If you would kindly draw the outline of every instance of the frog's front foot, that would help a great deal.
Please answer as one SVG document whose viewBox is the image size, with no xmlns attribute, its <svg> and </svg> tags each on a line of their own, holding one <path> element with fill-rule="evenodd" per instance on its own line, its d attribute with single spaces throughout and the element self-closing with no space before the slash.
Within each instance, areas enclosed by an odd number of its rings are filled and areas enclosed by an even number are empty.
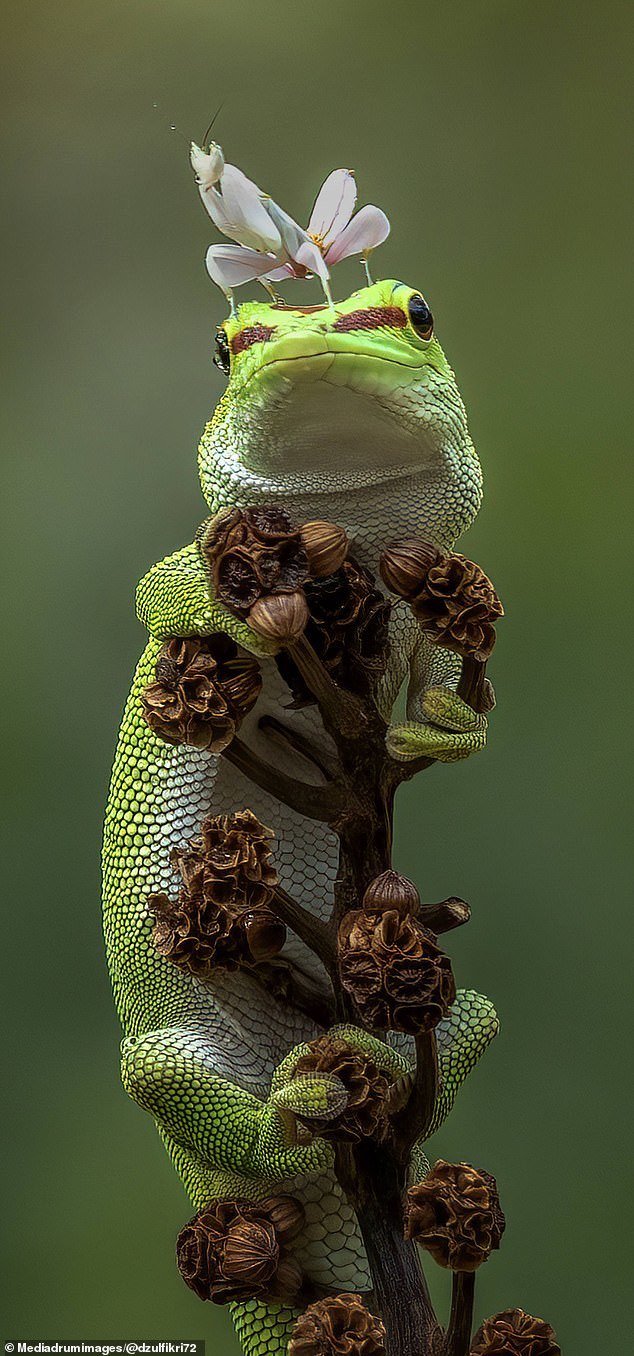
<svg viewBox="0 0 634 1356">
<path fill-rule="evenodd" d="M 406 762 L 422 757 L 426 757 L 443 762 L 459 761 L 485 748 L 487 736 L 487 721 L 485 716 L 476 712 L 449 688 L 438 686 L 427 689 L 422 699 L 423 712 L 426 718 L 425 722 L 408 721 L 390 726 L 386 738 L 387 748 L 392 757 L 398 761 Z"/>
<path fill-rule="evenodd" d="M 197 540 L 152 567 L 139 583 L 136 597 L 137 615 L 152 637 L 162 640 L 175 636 L 205 635 L 220 632 L 230 635 L 237 644 L 258 657 L 267 657 L 279 650 L 279 644 L 257 633 L 242 619 L 236 616 L 213 596 L 209 575 Z"/>
<path fill-rule="evenodd" d="M 301 1174 L 327 1171 L 334 1163 L 334 1147 L 318 1136 L 313 1137 L 306 1123 L 316 1118 L 321 1122 L 336 1118 L 344 1110 L 348 1100 L 348 1095 L 340 1079 L 331 1074 L 304 1074 L 274 1086 L 262 1115 L 252 1166 L 254 1173 L 277 1180 Z"/>
</svg>

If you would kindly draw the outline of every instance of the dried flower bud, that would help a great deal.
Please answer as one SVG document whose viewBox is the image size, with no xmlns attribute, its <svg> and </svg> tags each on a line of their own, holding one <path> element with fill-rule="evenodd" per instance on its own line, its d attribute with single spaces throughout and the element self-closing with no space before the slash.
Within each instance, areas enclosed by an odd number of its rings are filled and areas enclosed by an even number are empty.
<svg viewBox="0 0 634 1356">
<path fill-rule="evenodd" d="M 308 607 L 303 593 L 299 590 L 293 593 L 273 594 L 259 599 L 250 610 L 248 616 L 248 624 L 259 634 L 284 646 L 291 644 L 303 634 L 309 617 Z"/>
<path fill-rule="evenodd" d="M 153 939 L 159 952 L 185 972 L 205 976 L 213 968 L 233 969 L 238 965 L 251 967 L 278 954 L 286 939 L 285 927 L 268 906 L 277 882 L 270 845 L 273 834 L 249 810 L 230 815 L 204 819 L 199 837 L 190 840 L 186 848 L 173 850 L 171 860 L 182 881 L 177 899 L 173 900 L 163 892 L 151 895 L 147 905 L 154 918 Z"/>
<path fill-rule="evenodd" d="M 417 915 L 420 908 L 420 895 L 413 882 L 393 870 L 387 870 L 371 882 L 364 894 L 362 904 L 364 911 L 369 914 L 383 912 L 389 909 L 395 910 L 402 917 Z"/>
<path fill-rule="evenodd" d="M 302 1273 L 296 1261 L 286 1253 L 287 1245 L 303 1227 L 304 1213 L 299 1203 L 289 1196 L 278 1196 L 255 1203 L 244 1200 L 212 1202 L 196 1215 L 178 1234 L 176 1248 L 177 1264 L 184 1281 L 201 1299 L 221 1303 L 243 1301 L 261 1296 L 279 1301 L 290 1301 L 295 1297 L 302 1283 Z"/>
<path fill-rule="evenodd" d="M 487 1260 L 492 1250 L 499 1248 L 505 1224 L 495 1180 L 491 1175 L 466 1163 L 454 1164 L 439 1159 L 424 1180 L 409 1188 L 407 1195 L 406 1234 L 425 1248 L 439 1265 L 457 1271 L 473 1271 Z"/>
<path fill-rule="evenodd" d="M 561 1349 L 556 1339 L 556 1335 L 551 1325 L 540 1318 L 527 1314 L 521 1309 L 509 1309 L 497 1313 L 484 1321 L 474 1337 L 470 1350 L 470 1356 L 561 1356 Z"/>
<path fill-rule="evenodd" d="M 408 599 L 414 596 L 422 585 L 430 568 L 442 559 L 441 552 L 430 543 L 421 539 L 411 538 L 387 548 L 382 553 L 380 559 L 380 572 L 388 589 L 403 598 Z"/>
<path fill-rule="evenodd" d="M 478 565 L 457 553 L 452 553 L 431 567 L 420 590 L 410 600 L 414 615 L 431 640 L 457 652 L 464 657 L 470 656 L 479 661 L 488 660 L 496 640 L 495 624 L 504 614 L 504 609 L 493 585 Z"/>
<path fill-rule="evenodd" d="M 383 1118 L 390 1081 L 371 1058 L 342 1039 L 325 1034 L 310 1042 L 310 1052 L 301 1056 L 294 1071 L 296 1076 L 309 1073 L 326 1073 L 334 1075 L 341 1081 L 347 1094 L 347 1102 L 343 1111 L 333 1119 L 321 1121 L 313 1116 L 307 1124 L 313 1133 L 328 1138 L 353 1142 L 376 1133 Z"/>
<path fill-rule="evenodd" d="M 493 585 L 478 565 L 458 553 L 443 554 L 428 542 L 412 539 L 386 549 L 381 556 L 380 566 L 383 579 L 390 589 L 409 601 L 415 616 L 430 639 L 460 654 L 484 661 L 490 656 L 496 639 L 495 624 L 504 614 L 504 609 Z"/>
<path fill-rule="evenodd" d="M 348 538 L 344 529 L 328 521 L 315 520 L 304 524 L 300 530 L 300 537 L 307 556 L 310 573 L 313 578 L 321 578 L 331 575 L 341 568 L 346 557 L 349 544 Z"/>
<path fill-rule="evenodd" d="M 229 509 L 213 518 L 204 531 L 200 540 L 201 550 L 210 570 L 215 595 L 227 608 L 243 618 L 257 601 L 269 595 L 297 591 L 309 577 L 307 557 L 298 530 L 294 528 L 287 513 L 278 507 L 257 506 L 247 509 Z"/>
<path fill-rule="evenodd" d="M 433 1029 L 448 1012 L 456 994 L 450 959 L 438 948 L 435 936 L 414 918 L 401 916 L 394 908 L 379 914 L 369 914 L 362 910 L 350 911 L 341 922 L 338 938 L 338 958 L 341 982 L 354 1001 L 362 1021 L 372 1029 L 391 1029 L 415 1034 Z"/>
<path fill-rule="evenodd" d="M 309 1306 L 296 1322 L 288 1348 L 289 1356 L 385 1356 L 385 1330 L 381 1320 L 371 1314 L 358 1294 L 343 1294 L 323 1299 Z"/>
<path fill-rule="evenodd" d="M 262 682 L 259 666 L 251 656 L 239 657 L 236 643 L 222 632 L 213 635 L 170 639 L 163 645 L 156 662 L 154 682 L 146 686 L 141 696 L 144 719 L 155 734 L 171 744 L 187 744 L 219 754 L 232 740 L 244 717 L 253 706 L 261 690 Z"/>
<path fill-rule="evenodd" d="M 342 567 L 332 575 L 308 581 L 304 589 L 310 615 L 305 634 L 332 678 L 343 688 L 364 695 L 370 691 L 371 683 L 385 671 L 389 653 L 388 630 L 390 604 L 381 592 L 375 588 L 373 575 L 351 559 L 346 559 Z M 278 667 L 299 705 L 312 704 L 314 700 L 290 655 L 285 654 L 277 658 Z"/>
</svg>

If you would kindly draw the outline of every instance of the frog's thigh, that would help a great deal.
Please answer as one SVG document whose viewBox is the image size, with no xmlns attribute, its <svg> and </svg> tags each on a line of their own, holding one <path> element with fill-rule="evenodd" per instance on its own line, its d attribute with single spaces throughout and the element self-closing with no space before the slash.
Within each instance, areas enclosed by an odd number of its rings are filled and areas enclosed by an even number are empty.
<svg viewBox="0 0 634 1356">
<path fill-rule="evenodd" d="M 122 1044 L 122 1081 L 130 1096 L 154 1117 L 161 1130 L 171 1135 L 178 1144 L 194 1152 L 210 1165 L 239 1171 L 252 1149 L 257 1135 L 263 1106 L 258 1099 L 218 1075 L 213 1068 L 205 1031 L 194 1028 L 168 1027 L 124 1040 Z"/>
</svg>

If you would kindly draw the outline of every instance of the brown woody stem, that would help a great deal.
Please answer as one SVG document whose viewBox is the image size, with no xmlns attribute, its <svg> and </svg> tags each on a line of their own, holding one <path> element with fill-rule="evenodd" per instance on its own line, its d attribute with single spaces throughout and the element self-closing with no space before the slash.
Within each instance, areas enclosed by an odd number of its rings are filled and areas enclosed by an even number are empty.
<svg viewBox="0 0 634 1356">
<path fill-rule="evenodd" d="M 337 977 L 336 933 L 345 912 L 358 906 L 369 883 L 391 866 L 393 799 L 398 785 L 434 760 L 421 758 L 415 765 L 395 763 L 387 753 L 385 742 L 386 725 L 372 703 L 338 687 L 304 636 L 287 650 L 317 703 L 326 730 L 337 750 L 336 778 L 323 787 L 311 787 L 280 774 L 235 740 L 225 755 L 255 781 L 301 814 L 328 822 L 339 836 L 340 848 L 332 914 L 328 925 L 315 919 L 280 888 L 270 902 L 277 915 L 319 956 L 332 980 L 338 1020 L 359 1024 L 359 1016 Z M 411 1147 L 431 1121 L 439 1084 L 434 1032 L 420 1035 L 416 1041 L 417 1067 L 407 1105 L 392 1118 L 397 1130 L 392 1142 L 379 1144 L 371 1139 L 338 1147 L 335 1173 L 356 1211 L 371 1271 L 373 1293 L 369 1301 L 385 1322 L 388 1356 L 433 1356 L 442 1340 L 416 1245 L 404 1235 L 403 1204 Z M 423 906 L 421 920 L 435 932 L 445 931 L 466 921 L 470 912 L 465 902 L 453 899 Z M 330 779 L 335 765 L 320 757 L 307 739 L 267 716 L 260 727 L 280 736 Z"/>
<path fill-rule="evenodd" d="M 402 1215 L 402 1197 L 404 1189 L 404 1175 L 388 1151 L 368 1141 L 363 1141 L 355 1148 L 354 1157 L 357 1176 L 365 1191 L 356 1208 L 373 1280 L 374 1301 L 386 1328 L 388 1356 L 430 1356 L 437 1347 L 439 1328 L 417 1250 L 414 1244 L 404 1238 Z"/>
<path fill-rule="evenodd" d="M 469 921 L 471 914 L 470 906 L 464 901 L 456 897 L 452 897 L 435 904 L 422 904 L 420 911 L 420 919 L 424 926 L 437 934 L 444 933 L 463 925 Z"/>
<path fill-rule="evenodd" d="M 302 634 L 289 648 L 289 653 L 309 688 L 317 700 L 328 723 L 347 737 L 361 737 L 367 724 L 367 714 L 363 703 L 352 694 L 339 687 L 325 668 L 309 641 Z"/>
<path fill-rule="evenodd" d="M 393 761 L 390 770 L 391 779 L 394 786 L 396 788 L 403 783 L 410 780 L 420 772 L 425 770 L 435 764 L 436 760 L 426 756 L 421 757 L 407 761 Z"/>
<path fill-rule="evenodd" d="M 447 1331 L 443 1356 L 468 1356 L 471 1339 L 475 1285 L 475 1272 L 462 1272 L 458 1271 L 453 1273 L 451 1310 L 449 1327 Z"/>
<path fill-rule="evenodd" d="M 271 715 L 261 716 L 258 722 L 259 729 L 264 733 L 269 733 L 277 736 L 282 740 L 292 749 L 316 767 L 328 782 L 336 776 L 337 768 L 335 760 L 329 760 L 324 751 L 317 748 L 309 738 L 297 730 L 286 725 Z"/>
<path fill-rule="evenodd" d="M 346 802 L 345 794 L 340 787 L 330 786 L 326 788 L 316 787 L 288 776 L 262 759 L 236 736 L 222 755 L 260 788 L 275 796 L 283 803 L 306 817 L 331 824 L 344 809 Z"/>
<path fill-rule="evenodd" d="M 329 926 L 318 919 L 291 897 L 279 884 L 274 891 L 270 906 L 281 920 L 319 957 L 327 971 L 331 974 L 335 969 L 335 948 L 333 934 Z"/>
<path fill-rule="evenodd" d="M 411 1150 L 415 1142 L 424 1135 L 431 1122 L 438 1093 L 438 1063 L 435 1033 L 431 1031 L 418 1034 L 415 1039 L 416 1055 L 416 1070 L 411 1093 L 404 1107 L 393 1117 L 393 1128 L 398 1151 L 403 1161 L 408 1161 Z"/>
<path fill-rule="evenodd" d="M 462 663 L 462 670 L 456 693 L 477 712 L 488 712 L 495 704 L 495 696 L 492 686 L 486 676 L 486 661 L 477 660 L 472 656 L 464 656 Z"/>
</svg>

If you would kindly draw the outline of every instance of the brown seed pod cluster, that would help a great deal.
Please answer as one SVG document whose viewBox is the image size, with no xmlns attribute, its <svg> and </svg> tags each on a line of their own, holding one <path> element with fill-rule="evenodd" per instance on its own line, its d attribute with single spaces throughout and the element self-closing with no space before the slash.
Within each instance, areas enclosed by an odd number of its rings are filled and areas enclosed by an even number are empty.
<svg viewBox="0 0 634 1356">
<path fill-rule="evenodd" d="M 309 1306 L 296 1322 L 288 1348 L 289 1356 L 385 1356 L 385 1330 L 381 1320 L 371 1314 L 359 1294 L 343 1294 L 323 1299 Z"/>
<path fill-rule="evenodd" d="M 308 559 L 298 531 L 293 528 L 288 514 L 282 509 L 262 506 L 245 509 L 228 509 L 214 517 L 203 535 L 201 546 L 210 569 L 215 597 L 238 616 L 246 617 L 256 600 L 271 592 L 294 592 L 309 578 Z"/>
<path fill-rule="evenodd" d="M 302 634 L 309 615 L 303 588 L 311 579 L 319 579 L 338 570 L 345 558 L 348 543 L 344 530 L 329 522 L 312 521 L 296 529 L 286 511 L 276 506 L 263 506 L 229 509 L 213 518 L 201 537 L 201 548 L 209 568 L 215 597 L 237 616 L 248 620 L 249 625 L 260 634 L 283 645 L 291 643 Z"/>
<path fill-rule="evenodd" d="M 505 1224 L 495 1180 L 491 1175 L 466 1163 L 454 1163 L 438 1160 L 424 1180 L 409 1188 L 407 1195 L 406 1234 L 426 1249 L 440 1266 L 457 1271 L 473 1272 L 488 1259 L 492 1250 L 499 1248 Z"/>
<path fill-rule="evenodd" d="M 352 559 L 347 559 L 337 571 L 327 577 L 311 580 L 303 587 L 308 613 L 305 635 L 332 678 L 341 686 L 360 695 L 368 694 L 372 682 L 384 673 L 388 658 L 388 627 L 391 606 L 382 593 L 376 589 L 373 575 Z M 311 704 L 314 699 L 289 654 L 278 657 L 278 666 L 298 705 Z"/>
<path fill-rule="evenodd" d="M 256 702 L 261 690 L 262 682 L 259 666 L 251 656 L 239 654 L 235 642 L 223 633 L 170 639 L 162 645 L 155 667 L 155 681 L 146 686 L 141 697 L 144 718 L 152 731 L 169 744 L 186 744 L 218 754 L 230 744 L 245 717 Z"/>
<path fill-rule="evenodd" d="M 190 840 L 187 846 L 172 851 L 171 862 L 181 881 L 177 899 L 173 900 L 163 892 L 151 895 L 147 905 L 154 918 L 153 939 L 160 953 L 186 972 L 204 977 L 212 968 L 232 969 L 239 965 L 250 966 L 269 960 L 280 952 L 286 938 L 285 927 L 268 906 L 277 882 L 270 846 L 273 835 L 248 809 L 229 816 L 210 817 L 203 821 L 199 837 Z"/>
<path fill-rule="evenodd" d="M 196 1215 L 179 1233 L 176 1246 L 177 1265 L 186 1284 L 202 1299 L 221 1304 L 264 1296 L 268 1299 L 287 1302 L 293 1300 L 302 1285 L 302 1272 L 297 1262 L 288 1252 L 288 1245 L 299 1233 L 304 1222 L 304 1210 L 292 1197 L 281 1195 L 255 1203 L 240 1199 L 212 1202 Z"/>
<path fill-rule="evenodd" d="M 457 553 L 444 554 L 430 543 L 415 538 L 386 549 L 381 556 L 380 568 L 383 579 L 389 589 L 408 601 L 422 629 L 431 640 L 459 653 L 462 657 L 471 656 L 483 663 L 491 655 L 496 639 L 495 623 L 504 615 L 503 606 L 491 581 L 476 563 Z"/>
<path fill-rule="evenodd" d="M 484 1321 L 473 1339 L 469 1356 L 561 1356 L 561 1349 L 556 1339 L 556 1335 L 551 1325 L 540 1318 L 533 1316 L 517 1308 L 499 1312 Z"/>
<path fill-rule="evenodd" d="M 420 907 L 419 894 L 412 882 L 389 870 L 374 880 L 365 892 L 362 909 L 349 911 L 342 920 L 338 936 L 338 963 L 342 985 L 351 996 L 364 1025 L 377 1030 L 391 1029 L 416 1034 L 433 1029 L 448 1012 L 456 993 L 449 957 L 438 947 L 436 937 L 416 916 Z"/>
<path fill-rule="evenodd" d="M 439 949 L 434 935 L 414 918 L 404 918 L 394 909 L 374 916 L 357 909 L 346 914 L 339 929 L 338 952 L 341 982 L 354 1001 L 360 1017 L 366 1026 L 378 1030 L 390 1029 L 415 1034 L 434 1029 L 448 1012 L 456 994 L 450 959 Z"/>
<path fill-rule="evenodd" d="M 310 1052 L 301 1056 L 295 1070 L 296 1075 L 322 1073 L 334 1074 L 342 1083 L 348 1096 L 347 1104 L 342 1112 L 333 1119 L 321 1121 L 313 1117 L 307 1123 L 314 1133 L 325 1138 L 354 1142 L 376 1134 L 384 1117 L 386 1099 L 391 1081 L 370 1057 L 341 1038 L 325 1034 L 310 1042 Z"/>
</svg>

